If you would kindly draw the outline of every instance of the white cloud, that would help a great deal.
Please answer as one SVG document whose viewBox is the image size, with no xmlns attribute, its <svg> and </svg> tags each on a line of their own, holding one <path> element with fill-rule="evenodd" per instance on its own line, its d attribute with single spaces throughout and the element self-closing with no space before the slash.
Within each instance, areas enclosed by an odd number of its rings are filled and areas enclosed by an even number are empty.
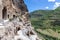
<svg viewBox="0 0 60 40">
<path fill-rule="evenodd" d="M 48 5 L 47 7 L 44 8 L 49 9 Z"/>
<path fill-rule="evenodd" d="M 48 2 L 55 2 L 55 0 L 48 0 Z"/>
<path fill-rule="evenodd" d="M 60 6 L 60 2 L 55 2 L 54 7 L 53 5 L 53 9 L 55 9 Z"/>
</svg>

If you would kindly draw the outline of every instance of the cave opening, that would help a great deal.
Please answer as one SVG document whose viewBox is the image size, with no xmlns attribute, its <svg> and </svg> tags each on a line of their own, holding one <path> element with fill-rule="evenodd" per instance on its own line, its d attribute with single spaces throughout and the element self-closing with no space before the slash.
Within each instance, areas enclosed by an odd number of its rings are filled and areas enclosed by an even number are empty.
<svg viewBox="0 0 60 40">
<path fill-rule="evenodd" d="M 6 19 L 7 17 L 7 8 L 5 6 L 2 11 L 2 19 Z"/>
</svg>

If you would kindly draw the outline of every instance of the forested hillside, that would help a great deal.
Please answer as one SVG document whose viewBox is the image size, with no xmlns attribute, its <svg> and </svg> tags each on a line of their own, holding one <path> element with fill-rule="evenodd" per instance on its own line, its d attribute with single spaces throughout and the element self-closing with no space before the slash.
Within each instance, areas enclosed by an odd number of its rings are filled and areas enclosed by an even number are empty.
<svg viewBox="0 0 60 40">
<path fill-rule="evenodd" d="M 60 7 L 59 7 L 54 10 L 37 10 L 30 13 L 31 17 L 31 21 L 32 25 L 35 29 L 36 32 L 38 32 L 38 34 L 42 36 L 45 40 L 60 40 Z"/>
</svg>

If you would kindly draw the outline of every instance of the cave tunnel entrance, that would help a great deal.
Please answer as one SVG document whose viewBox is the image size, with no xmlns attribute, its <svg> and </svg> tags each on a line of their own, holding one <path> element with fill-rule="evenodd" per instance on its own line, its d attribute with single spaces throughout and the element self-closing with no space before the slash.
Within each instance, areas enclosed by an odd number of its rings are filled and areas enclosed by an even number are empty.
<svg viewBox="0 0 60 40">
<path fill-rule="evenodd" d="M 7 8 L 5 6 L 2 11 L 2 19 L 6 19 L 7 17 Z"/>
</svg>

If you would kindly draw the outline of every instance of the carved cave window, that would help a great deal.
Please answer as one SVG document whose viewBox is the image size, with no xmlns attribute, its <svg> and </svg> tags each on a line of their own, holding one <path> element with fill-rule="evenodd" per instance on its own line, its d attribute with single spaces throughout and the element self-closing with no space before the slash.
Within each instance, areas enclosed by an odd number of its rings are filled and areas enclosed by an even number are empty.
<svg viewBox="0 0 60 40">
<path fill-rule="evenodd" d="M 15 15 L 13 15 L 13 18 L 15 18 Z"/>
<path fill-rule="evenodd" d="M 9 19 L 9 14 L 8 17 Z"/>
<path fill-rule="evenodd" d="M 7 13 L 7 8 L 5 6 L 2 11 L 2 19 L 6 19 Z"/>
</svg>

